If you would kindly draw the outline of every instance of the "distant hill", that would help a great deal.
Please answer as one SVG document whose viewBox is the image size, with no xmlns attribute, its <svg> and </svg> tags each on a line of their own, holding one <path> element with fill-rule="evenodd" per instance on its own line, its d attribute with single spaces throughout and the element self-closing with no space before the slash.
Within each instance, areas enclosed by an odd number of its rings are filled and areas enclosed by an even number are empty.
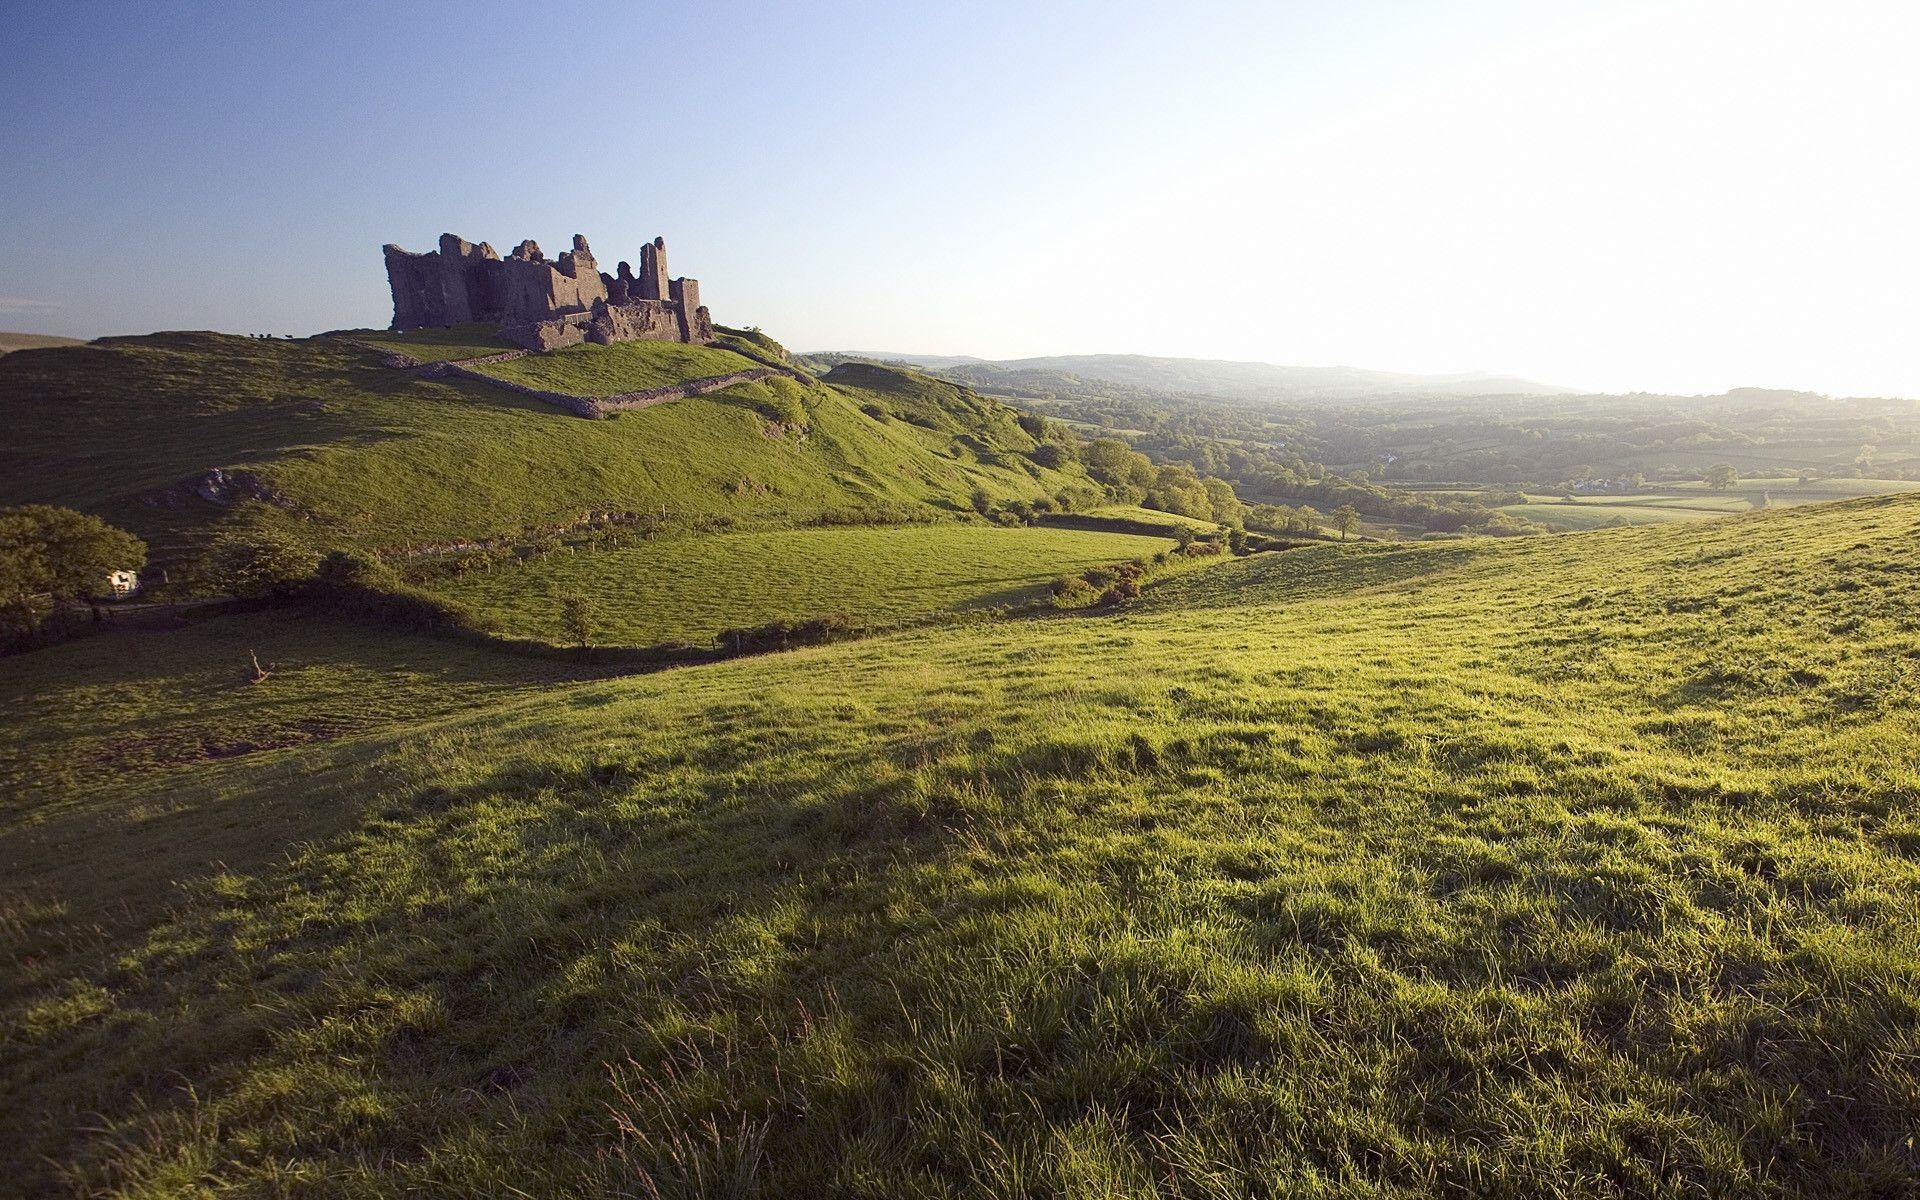
<svg viewBox="0 0 1920 1200">
<path fill-rule="evenodd" d="M 815 358 L 853 357 L 909 363 L 985 388 L 1023 394 L 1057 391 L 1084 381 L 1098 381 L 1146 391 L 1251 400 L 1355 399 L 1379 396 L 1468 396 L 1514 394 L 1573 394 L 1573 389 L 1512 376 L 1485 374 L 1411 375 L 1342 367 L 1285 366 L 1268 363 L 1108 354 L 1053 356 L 1006 360 L 985 360 L 956 356 L 836 352 Z"/>
<path fill-rule="evenodd" d="M 0 355 L 20 350 L 37 349 L 80 345 L 84 344 L 84 340 L 57 336 L 26 333 L 0 332 Z"/>
<path fill-rule="evenodd" d="M 187 557 L 217 528 L 241 520 L 268 523 L 313 546 L 393 552 L 558 531 L 610 513 L 619 519 L 767 528 L 872 515 L 968 511 L 976 487 L 998 500 L 1035 499 L 1084 482 L 1078 468 L 1045 470 L 1026 456 L 1036 445 L 1007 405 L 908 369 L 868 367 L 822 379 L 777 375 L 602 420 L 586 420 L 536 400 L 468 380 L 432 378 L 383 366 L 381 349 L 341 336 L 281 341 L 205 333 L 164 333 L 0 358 L 0 504 L 57 503 L 97 513 L 151 540 L 160 563 Z M 598 396 L 758 366 L 729 348 L 637 342 L 572 348 L 499 366 L 500 376 L 528 375 L 550 391 L 576 379 Z M 744 349 L 775 360 L 786 353 L 769 340 Z"/>
<path fill-rule="evenodd" d="M 939 355 L 919 355 L 866 351 L 834 351 L 817 353 L 847 359 L 860 359 L 873 361 L 906 363 L 930 369 L 941 369 L 971 365 L 991 365 L 993 361 L 974 356 L 962 355 L 945 356 Z"/>
</svg>

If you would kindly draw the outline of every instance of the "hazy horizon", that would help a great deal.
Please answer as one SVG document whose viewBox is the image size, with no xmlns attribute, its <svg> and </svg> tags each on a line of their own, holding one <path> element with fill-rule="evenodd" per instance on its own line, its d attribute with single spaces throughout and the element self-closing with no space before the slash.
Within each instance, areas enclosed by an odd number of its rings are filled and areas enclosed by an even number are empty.
<svg viewBox="0 0 1920 1200">
<path fill-rule="evenodd" d="M 0 194 L 0 329 L 84 336 L 180 327 L 299 334 L 389 320 L 381 243 L 427 250 L 443 230 L 504 247 L 531 236 L 552 254 L 583 232 L 606 268 L 663 234 L 674 272 L 699 278 L 717 321 L 763 327 L 790 345 L 1000 358 L 1116 353 L 1448 375 L 1482 372 L 1595 391 L 1705 394 L 1748 385 L 1866 396 L 1920 396 L 1912 281 L 1920 275 L 1920 168 L 1900 148 L 1920 104 L 1920 13 L 1896 3 L 1412 3 L 1321 3 L 974 5 L 899 11 L 838 2 L 752 7 L 728 21 L 688 5 L 641 14 L 581 10 L 529 31 L 519 5 L 387 9 L 354 3 L 286 13 L 225 4 L 10 10 L 0 83 L 13 185 Z"/>
</svg>

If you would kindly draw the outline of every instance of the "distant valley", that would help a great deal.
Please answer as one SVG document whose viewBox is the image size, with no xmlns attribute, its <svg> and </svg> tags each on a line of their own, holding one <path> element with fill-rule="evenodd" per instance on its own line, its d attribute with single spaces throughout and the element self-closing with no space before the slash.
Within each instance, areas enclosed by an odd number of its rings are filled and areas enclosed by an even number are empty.
<svg viewBox="0 0 1920 1200">
<path fill-rule="evenodd" d="M 1386 396 L 1452 397 L 1519 394 L 1538 395 L 1572 394 L 1576 389 L 1499 374 L 1414 375 L 1339 366 L 1293 366 L 1268 363 L 1119 354 L 1064 355 L 1002 360 L 904 353 L 835 351 L 812 354 L 815 359 L 859 358 L 905 363 L 936 371 L 987 390 L 1018 393 L 1057 387 L 1063 382 L 1098 381 L 1151 391 L 1185 393 L 1241 400 L 1331 400 Z"/>
</svg>

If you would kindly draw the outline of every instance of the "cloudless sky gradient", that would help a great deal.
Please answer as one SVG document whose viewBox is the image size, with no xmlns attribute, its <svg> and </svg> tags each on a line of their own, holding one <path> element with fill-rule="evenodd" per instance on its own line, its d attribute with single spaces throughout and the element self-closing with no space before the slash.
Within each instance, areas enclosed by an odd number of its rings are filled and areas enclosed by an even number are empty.
<svg viewBox="0 0 1920 1200">
<path fill-rule="evenodd" d="M 1594 389 L 1708 392 L 1745 384 L 1920 397 L 1920 5 L 1906 0 L 1536 0 L 854 3 L 306 4 L 5 3 L 0 8 L 0 328 L 88 336 L 176 327 L 299 333 L 388 322 L 381 244 L 428 250 L 444 230 L 505 249 L 530 236 L 552 255 L 582 231 L 606 269 L 661 233 L 673 272 L 697 277 L 719 322 L 760 325 L 790 346 L 986 355 L 1125 352 L 1424 371 L 1491 370 Z"/>
</svg>

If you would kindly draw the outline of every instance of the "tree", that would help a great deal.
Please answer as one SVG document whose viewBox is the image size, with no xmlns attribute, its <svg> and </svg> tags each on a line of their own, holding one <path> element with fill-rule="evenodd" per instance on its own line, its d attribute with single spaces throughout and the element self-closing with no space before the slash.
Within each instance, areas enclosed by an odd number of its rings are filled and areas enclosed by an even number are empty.
<svg viewBox="0 0 1920 1200">
<path fill-rule="evenodd" d="M 990 513 L 992 505 L 992 499 L 988 492 L 982 487 L 976 486 L 970 493 L 969 502 L 971 506 L 978 514 L 985 516 Z"/>
<path fill-rule="evenodd" d="M 1088 471 L 1095 479 L 1105 483 L 1126 483 L 1134 452 L 1124 441 L 1112 438 L 1102 438 L 1092 442 L 1085 449 L 1082 456 Z"/>
<path fill-rule="evenodd" d="M 1159 468 L 1154 476 L 1151 487 L 1143 501 L 1145 507 L 1200 520 L 1216 520 L 1213 502 L 1208 489 L 1189 468 L 1181 465 L 1167 465 Z"/>
<path fill-rule="evenodd" d="M 1136 500 L 1156 484 L 1157 473 L 1150 459 L 1145 455 L 1131 449 L 1124 441 L 1114 438 L 1102 438 L 1090 443 L 1080 453 L 1090 476 L 1099 482 L 1116 489 L 1137 489 Z"/>
<path fill-rule="evenodd" d="M 0 510 L 0 603 L 14 620 L 32 628 L 35 598 L 47 595 L 57 604 L 71 603 L 105 592 L 110 571 L 139 569 L 146 561 L 146 546 L 139 538 L 90 515 L 50 505 L 30 505 Z"/>
<path fill-rule="evenodd" d="M 1348 536 L 1358 527 L 1360 515 L 1352 504 L 1343 504 L 1334 511 L 1333 515 L 1336 527 L 1340 531 L 1342 541 L 1347 540 Z"/>
<path fill-rule="evenodd" d="M 570 640 L 579 650 L 583 658 L 590 654 L 591 641 L 596 625 L 596 613 L 589 598 L 577 592 L 567 592 L 559 597 L 561 626 Z"/>
<path fill-rule="evenodd" d="M 253 598 L 283 596 L 313 577 L 321 558 L 315 550 L 273 526 L 256 523 L 221 531 L 202 562 L 208 583 L 235 596 Z"/>
<path fill-rule="evenodd" d="M 1219 478 L 1209 477 L 1201 481 L 1210 501 L 1212 520 L 1222 525 L 1237 526 L 1243 524 L 1244 506 L 1229 483 Z"/>
<path fill-rule="evenodd" d="M 1737 471 L 1729 464 L 1722 463 L 1711 466 L 1704 472 L 1703 477 L 1708 486 L 1717 490 L 1729 489 L 1738 479 Z"/>
</svg>

